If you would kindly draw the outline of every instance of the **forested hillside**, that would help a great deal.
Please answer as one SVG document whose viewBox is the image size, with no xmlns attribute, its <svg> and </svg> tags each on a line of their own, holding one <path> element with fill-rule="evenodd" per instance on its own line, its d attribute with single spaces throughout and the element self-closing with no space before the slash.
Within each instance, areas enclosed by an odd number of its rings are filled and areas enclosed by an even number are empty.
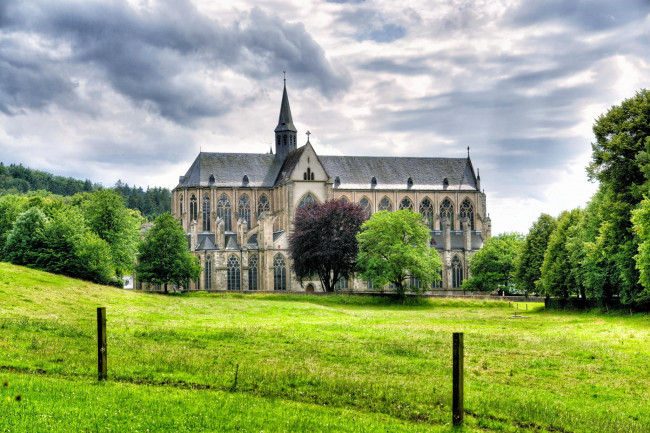
<svg viewBox="0 0 650 433">
<path fill-rule="evenodd" d="M 11 195 L 18 195 L 22 196 L 34 191 L 47 191 L 53 194 L 65 197 L 70 196 L 83 192 L 94 192 L 105 188 L 101 184 L 92 182 L 87 179 L 83 181 L 69 177 L 57 176 L 43 171 L 27 168 L 20 164 L 13 164 L 6 166 L 0 161 L 0 196 Z M 131 187 L 118 180 L 112 189 L 124 199 L 125 206 L 131 209 L 140 211 L 143 216 L 150 220 L 163 213 L 171 210 L 171 193 L 167 188 L 155 187 L 145 189 L 135 186 Z"/>
</svg>

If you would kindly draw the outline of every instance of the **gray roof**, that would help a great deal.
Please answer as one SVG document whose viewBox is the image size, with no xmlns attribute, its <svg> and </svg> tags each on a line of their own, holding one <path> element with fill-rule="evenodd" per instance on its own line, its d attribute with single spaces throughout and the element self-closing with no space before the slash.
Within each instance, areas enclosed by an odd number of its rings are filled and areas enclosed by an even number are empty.
<svg viewBox="0 0 650 433">
<path fill-rule="evenodd" d="M 334 184 L 335 189 L 422 190 L 477 190 L 477 184 L 470 158 L 375 157 L 359 156 L 318 156 L 319 160 L 333 182 L 339 177 L 339 182 Z M 258 187 L 269 188 L 287 181 L 304 150 L 305 145 L 290 153 L 282 163 L 272 154 L 230 153 L 215 153 L 201 152 L 197 157 L 185 175 L 181 177 L 176 188 L 199 187 Z M 373 188 L 370 182 L 375 176 L 377 183 Z M 246 174 L 249 183 L 243 182 Z M 413 185 L 407 184 L 410 177 Z M 447 178 L 448 186 L 443 182 Z"/>
<path fill-rule="evenodd" d="M 216 153 L 200 152 L 185 175 L 181 177 L 176 188 L 217 186 L 224 187 L 273 187 L 282 163 L 272 154 L 234 153 Z M 248 176 L 248 185 L 243 184 L 244 175 Z M 210 181 L 210 176 L 214 176 L 214 182 Z"/>
<path fill-rule="evenodd" d="M 394 190 L 401 189 L 424 190 L 477 190 L 477 184 L 469 158 L 428 158 L 406 157 L 376 157 L 354 156 L 319 156 L 320 160 L 328 174 L 335 183 L 335 189 L 385 189 Z M 371 181 L 374 176 L 377 182 L 375 187 L 371 187 Z M 409 188 L 408 181 L 411 177 L 413 184 Z M 445 177 L 448 181 L 448 185 L 445 189 L 444 182 Z M 339 178 L 340 184 L 334 181 Z"/>
<path fill-rule="evenodd" d="M 200 233 L 197 235 L 198 245 L 196 248 L 197 251 L 208 250 L 216 250 L 218 249 L 215 243 L 215 237 L 214 233 Z"/>
</svg>

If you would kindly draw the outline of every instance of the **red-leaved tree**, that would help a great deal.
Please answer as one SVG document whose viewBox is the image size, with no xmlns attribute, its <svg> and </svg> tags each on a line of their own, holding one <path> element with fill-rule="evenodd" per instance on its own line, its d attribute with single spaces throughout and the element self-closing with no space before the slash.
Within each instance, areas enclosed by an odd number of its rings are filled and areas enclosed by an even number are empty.
<svg viewBox="0 0 650 433">
<path fill-rule="evenodd" d="M 342 278 L 349 278 L 354 271 L 358 252 L 358 245 L 356 235 L 366 218 L 364 209 L 356 204 L 339 200 L 331 200 L 322 204 L 314 203 L 303 206 L 296 210 L 294 221 L 294 230 L 289 239 L 289 248 L 293 263 L 293 271 L 300 282 L 311 279 L 317 275 L 322 285 L 327 292 L 332 292 L 337 282 Z"/>
</svg>

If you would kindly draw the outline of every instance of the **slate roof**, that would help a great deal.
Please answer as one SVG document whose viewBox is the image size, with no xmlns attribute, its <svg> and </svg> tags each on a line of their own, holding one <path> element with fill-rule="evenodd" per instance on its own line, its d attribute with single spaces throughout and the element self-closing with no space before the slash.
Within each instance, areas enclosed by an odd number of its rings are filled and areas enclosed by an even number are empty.
<svg viewBox="0 0 650 433">
<path fill-rule="evenodd" d="M 333 181 L 338 177 L 341 184 L 335 184 L 335 189 L 358 189 L 399 190 L 403 189 L 420 190 L 477 190 L 477 185 L 470 159 L 466 158 L 428 158 L 406 157 L 376 157 L 354 156 L 320 156 L 319 158 L 326 171 Z M 374 176 L 377 182 L 376 186 L 372 188 L 371 181 Z M 410 177 L 414 184 L 409 187 L 407 183 Z M 446 177 L 449 185 L 445 188 L 443 182 Z"/>
<path fill-rule="evenodd" d="M 217 153 L 201 152 L 192 164 L 186 174 L 179 179 L 179 183 L 176 188 L 219 186 L 232 187 L 273 187 L 282 163 L 272 154 L 234 153 Z M 244 185 L 243 180 L 245 174 L 248 178 L 248 184 Z M 214 182 L 210 182 L 210 176 L 214 176 Z"/>
<path fill-rule="evenodd" d="M 477 184 L 470 159 L 468 158 L 377 157 L 357 156 L 317 156 L 327 173 L 333 181 L 338 177 L 340 182 L 334 185 L 335 189 L 422 190 L 477 190 Z M 176 188 L 199 187 L 258 187 L 271 188 L 287 181 L 304 151 L 305 145 L 288 154 L 282 164 L 273 154 L 231 153 L 215 153 L 201 152 L 197 157 L 185 175 L 181 177 Z M 373 188 L 370 182 L 375 176 L 377 183 Z M 244 175 L 248 176 L 248 184 L 243 183 Z M 411 186 L 407 184 L 409 177 L 414 182 Z M 449 185 L 443 185 L 446 178 Z M 214 175 L 214 182 L 209 181 Z"/>
</svg>

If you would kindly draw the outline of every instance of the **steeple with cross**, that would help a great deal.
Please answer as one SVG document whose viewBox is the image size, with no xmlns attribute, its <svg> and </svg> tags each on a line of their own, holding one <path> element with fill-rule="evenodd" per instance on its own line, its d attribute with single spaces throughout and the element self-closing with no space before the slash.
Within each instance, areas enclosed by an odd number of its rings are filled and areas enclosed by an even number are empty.
<svg viewBox="0 0 650 433">
<path fill-rule="evenodd" d="M 284 86 L 280 112 L 279 117 L 278 124 L 274 131 L 275 132 L 276 156 L 280 161 L 283 161 L 289 153 L 297 148 L 296 137 L 297 131 L 293 123 L 286 86 L 286 71 L 283 71 L 284 77 Z"/>
</svg>

